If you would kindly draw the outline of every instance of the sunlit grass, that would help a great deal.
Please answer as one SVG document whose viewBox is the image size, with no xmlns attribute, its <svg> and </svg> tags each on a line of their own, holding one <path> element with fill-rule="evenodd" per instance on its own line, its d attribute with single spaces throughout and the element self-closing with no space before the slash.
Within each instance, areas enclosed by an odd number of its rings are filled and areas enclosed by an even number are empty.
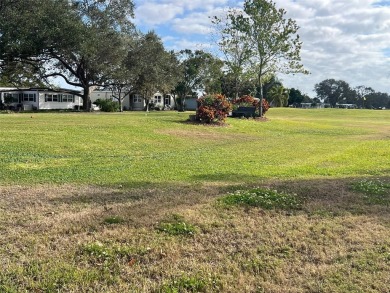
<svg viewBox="0 0 390 293">
<path fill-rule="evenodd" d="M 63 183 L 76 182 L 80 183 L 142 185 L 149 183 L 167 182 L 238 181 L 250 182 L 252 178 L 297 178 L 331 176 L 379 175 L 390 170 L 390 147 L 388 142 L 390 130 L 390 111 L 334 110 L 271 109 L 268 114 L 269 122 L 259 122 L 252 120 L 228 119 L 229 127 L 209 127 L 183 123 L 190 113 L 165 112 L 112 114 L 75 114 L 49 113 L 0 115 L 0 174 L 2 183 Z"/>
</svg>

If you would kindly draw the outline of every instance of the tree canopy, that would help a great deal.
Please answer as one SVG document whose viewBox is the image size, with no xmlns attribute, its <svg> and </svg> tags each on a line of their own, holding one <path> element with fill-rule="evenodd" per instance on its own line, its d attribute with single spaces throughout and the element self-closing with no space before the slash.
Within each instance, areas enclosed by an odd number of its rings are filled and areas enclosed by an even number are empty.
<svg viewBox="0 0 390 293">
<path fill-rule="evenodd" d="M 84 89 L 82 94 L 84 109 L 88 110 L 90 105 L 89 94 L 95 87 L 104 85 L 107 81 L 118 63 L 122 62 L 125 37 L 132 33 L 133 26 L 130 18 L 133 14 L 134 6 L 132 0 L 108 0 L 104 1 L 94 0 L 26 0 L 14 1 L 6 0 L 0 19 L 0 58 L 3 68 L 15 64 L 21 64 L 34 68 L 33 72 L 39 73 L 39 77 L 49 82 L 51 77 L 62 77 L 67 84 Z"/>
<path fill-rule="evenodd" d="M 288 104 L 289 90 L 284 87 L 281 85 L 279 86 L 275 86 L 271 88 L 268 95 L 270 103 L 272 106 L 279 107 L 287 106 Z"/>
<path fill-rule="evenodd" d="M 289 105 L 293 105 L 296 106 L 300 104 L 304 101 L 304 97 L 300 90 L 299 89 L 291 88 L 289 92 L 289 96 L 288 103 Z"/>
<path fill-rule="evenodd" d="M 226 22 L 226 27 L 224 32 L 230 33 L 230 38 L 226 37 L 227 41 L 225 45 L 223 41 L 224 51 L 228 51 L 236 35 L 239 34 L 240 38 L 240 42 L 246 42 L 247 46 L 248 59 L 252 68 L 255 68 L 257 77 L 258 97 L 263 99 L 263 84 L 266 77 L 277 72 L 290 73 L 307 73 L 301 62 L 300 53 L 302 43 L 297 33 L 299 28 L 294 20 L 285 18 L 286 11 L 282 8 L 278 9 L 273 1 L 267 0 L 245 0 L 241 14 L 231 10 L 228 13 L 229 22 Z"/>
<path fill-rule="evenodd" d="M 222 62 L 217 58 L 212 55 L 201 50 L 191 51 L 193 50 L 186 49 L 179 52 L 179 59 L 180 63 L 178 69 L 180 75 L 179 80 L 174 89 L 174 91 L 179 97 L 179 104 L 178 106 L 180 111 L 184 111 L 185 100 L 188 95 L 192 95 L 198 91 L 204 91 L 208 90 L 212 91 L 219 87 L 220 91 L 220 80 L 219 75 L 221 72 Z"/>
<path fill-rule="evenodd" d="M 354 99 L 355 95 L 354 91 L 351 89 L 348 83 L 342 80 L 327 79 L 315 85 L 315 90 L 317 94 L 317 97 L 324 101 L 325 103 L 329 103 L 333 108 L 339 103 L 354 103 Z"/>
<path fill-rule="evenodd" d="M 338 104 L 355 104 L 357 107 L 362 108 L 372 109 L 389 108 L 390 104 L 390 96 L 386 93 L 377 92 L 372 88 L 361 85 L 354 88 L 351 88 L 349 84 L 343 80 L 327 79 L 315 85 L 315 89 L 318 98 L 329 104 L 334 107 Z"/>
<path fill-rule="evenodd" d="M 233 99 L 238 99 L 240 92 L 244 86 L 245 82 L 249 80 L 253 73 L 249 62 L 251 54 L 251 47 L 249 43 L 245 41 L 245 34 L 232 25 L 232 23 L 237 15 L 241 13 L 239 9 L 230 9 L 228 13 L 223 17 L 213 16 L 212 21 L 216 29 L 217 35 L 217 43 L 221 52 L 223 53 L 225 64 L 227 68 L 227 73 L 226 75 L 231 81 L 230 87 L 232 92 L 230 96 L 235 98 Z"/>
<path fill-rule="evenodd" d="M 170 93 L 176 84 L 179 78 L 179 74 L 177 70 L 178 65 L 178 61 L 173 51 L 166 51 L 160 38 L 153 32 L 149 32 L 139 38 L 128 52 L 128 56 L 124 65 L 134 78 L 132 81 L 133 82 L 134 90 L 142 94 L 148 105 L 151 96 L 158 91 L 162 91 L 164 93 Z"/>
</svg>

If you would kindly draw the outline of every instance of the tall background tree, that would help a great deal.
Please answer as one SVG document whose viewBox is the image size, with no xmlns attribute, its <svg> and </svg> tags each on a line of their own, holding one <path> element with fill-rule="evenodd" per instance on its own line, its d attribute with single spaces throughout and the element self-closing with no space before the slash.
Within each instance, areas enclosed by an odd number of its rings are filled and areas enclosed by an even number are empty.
<svg viewBox="0 0 390 293">
<path fill-rule="evenodd" d="M 125 44 L 124 51 L 126 52 L 122 53 L 126 56 L 122 61 L 123 62 L 118 62 L 117 67 L 112 73 L 109 80 L 104 87 L 105 90 L 111 91 L 113 98 L 118 101 L 119 111 L 122 112 L 123 110 L 123 103 L 125 98 L 130 96 L 130 95 L 135 89 L 135 85 L 137 76 L 135 70 L 127 65 L 128 60 L 132 55 L 135 47 L 139 38 L 134 35 L 133 37 L 128 40 Z"/>
<path fill-rule="evenodd" d="M 32 0 L 8 1 L 0 18 L 0 49 L 4 50 L 0 58 L 4 66 L 14 63 L 19 63 L 30 66 L 39 71 L 39 75 L 49 83 L 52 77 L 61 77 L 67 84 L 82 88 L 83 108 L 89 111 L 90 103 L 89 94 L 94 88 L 104 85 L 110 78 L 118 63 L 122 62 L 122 45 L 126 35 L 130 34 L 133 28 L 130 18 L 133 14 L 134 6 L 132 0 Z"/>
<path fill-rule="evenodd" d="M 265 78 L 277 72 L 290 73 L 308 73 L 304 68 L 301 62 L 300 53 L 302 44 L 297 33 L 299 28 L 294 20 L 285 18 L 286 11 L 282 8 L 278 9 L 273 1 L 265 0 L 245 0 L 242 13 L 235 13 L 228 12 L 228 17 L 230 21 L 227 25 L 227 31 L 238 32 L 243 36 L 242 41 L 247 42 L 249 50 L 252 68 L 255 68 L 257 77 L 257 95 L 261 100 L 263 97 L 263 85 Z M 262 109 L 260 109 L 260 115 L 262 115 Z"/>
<path fill-rule="evenodd" d="M 315 85 L 315 89 L 318 98 L 322 100 L 326 103 L 329 103 L 333 108 L 338 104 L 344 104 L 348 103 L 352 104 L 356 102 L 356 95 L 354 90 L 350 87 L 348 83 L 342 80 L 327 79 Z"/>
<path fill-rule="evenodd" d="M 22 0 L 18 1 L 12 0 L 2 0 L 0 6 L 0 78 L 3 84 L 10 85 L 25 86 L 37 84 L 40 79 L 39 71 L 39 63 L 36 57 L 40 54 L 46 42 L 51 43 L 51 37 L 46 28 L 56 24 L 51 20 L 57 16 L 56 12 L 63 13 L 63 6 L 59 5 L 57 10 L 53 11 L 52 18 L 47 17 L 39 17 L 52 8 L 50 0 L 44 0 L 40 1 L 36 0 Z M 61 20 L 57 25 L 62 26 Z M 40 35 L 36 34 L 40 28 Z"/>
<path fill-rule="evenodd" d="M 228 72 L 225 72 L 221 77 L 221 93 L 227 97 L 228 97 L 230 101 L 234 101 L 236 98 L 236 96 L 240 97 L 244 95 L 255 95 L 256 87 L 256 80 L 253 78 L 248 78 L 241 81 L 240 80 L 240 85 L 238 89 L 237 88 L 236 78 L 232 73 Z"/>
<path fill-rule="evenodd" d="M 138 40 L 129 52 L 126 61 L 127 70 L 132 72 L 135 77 L 133 81 L 135 91 L 142 94 L 146 102 L 147 110 L 149 106 L 150 100 L 157 91 L 161 91 L 163 94 L 170 93 L 176 84 L 179 78 L 179 74 L 177 70 L 178 66 L 178 61 L 175 54 L 171 51 L 166 51 L 160 38 L 153 32 L 148 32 Z"/>
<path fill-rule="evenodd" d="M 241 13 L 241 11 L 237 9 L 230 9 L 226 15 L 222 17 L 213 16 L 212 21 L 215 28 L 217 39 L 217 43 L 221 52 L 223 53 L 226 70 L 226 75 L 230 80 L 230 92 L 228 97 L 231 99 L 239 99 L 239 94 L 246 81 L 251 78 L 251 67 L 249 62 L 251 54 L 251 47 L 249 43 L 245 41 L 245 35 L 231 24 L 235 17 Z"/>
<path fill-rule="evenodd" d="M 291 88 L 289 92 L 288 105 L 297 106 L 298 106 L 305 101 L 305 97 L 304 96 L 299 89 Z"/>
<path fill-rule="evenodd" d="M 268 100 L 270 99 L 270 95 L 269 94 L 272 89 L 276 87 L 283 87 L 283 85 L 282 81 L 278 79 L 276 75 L 273 74 L 268 76 L 265 78 L 264 79 L 262 87 L 263 97 Z"/>
<path fill-rule="evenodd" d="M 385 108 L 390 109 L 390 96 L 388 93 L 376 92 L 375 91 L 370 93 L 365 96 L 364 104 L 364 108 L 369 109 L 381 109 Z"/>
<path fill-rule="evenodd" d="M 188 49 L 180 51 L 179 58 L 180 63 L 178 69 L 180 75 L 179 80 L 174 89 L 174 91 L 179 97 L 178 107 L 179 111 L 185 111 L 185 100 L 187 96 L 197 96 L 197 92 L 203 92 L 208 91 L 212 92 L 221 90 L 220 80 L 222 63 L 220 60 L 209 53 L 199 50 L 194 51 Z"/>
<path fill-rule="evenodd" d="M 357 100 L 356 103 L 358 107 L 363 108 L 364 108 L 366 103 L 366 105 L 368 104 L 364 101 L 368 98 L 366 97 L 376 92 L 370 87 L 367 87 L 363 85 L 361 85 L 356 87 L 355 86 L 354 91 L 355 91 Z"/>
</svg>

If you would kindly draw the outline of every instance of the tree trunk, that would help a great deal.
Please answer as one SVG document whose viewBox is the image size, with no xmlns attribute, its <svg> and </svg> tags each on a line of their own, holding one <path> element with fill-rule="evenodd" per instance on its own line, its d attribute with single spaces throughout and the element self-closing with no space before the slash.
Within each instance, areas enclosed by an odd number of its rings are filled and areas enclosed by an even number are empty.
<svg viewBox="0 0 390 293">
<path fill-rule="evenodd" d="M 186 96 L 183 96 L 182 103 L 182 112 L 185 112 L 186 108 L 185 110 L 185 106 Z"/>
<path fill-rule="evenodd" d="M 91 109 L 91 104 L 90 96 L 91 92 L 95 90 L 95 89 L 99 87 L 95 85 L 90 85 L 86 83 L 84 84 L 86 84 L 83 88 L 83 97 L 82 95 L 83 103 L 83 110 L 87 112 L 89 112 Z"/>
<path fill-rule="evenodd" d="M 120 89 L 118 97 L 120 98 L 118 99 L 119 105 L 119 111 L 122 112 L 123 112 L 123 103 L 124 97 L 122 97 L 122 93 Z"/>
<path fill-rule="evenodd" d="M 180 96 L 180 101 L 178 109 L 178 112 L 185 112 L 185 97 L 186 95 L 185 94 Z"/>
<path fill-rule="evenodd" d="M 146 112 L 149 112 L 149 101 L 151 100 L 148 99 L 144 101 L 146 101 Z"/>
<path fill-rule="evenodd" d="M 90 87 L 89 85 L 85 85 L 83 89 L 83 94 L 82 98 L 83 102 L 83 109 L 85 112 L 89 112 L 91 107 L 90 94 Z"/>
<path fill-rule="evenodd" d="M 258 85 L 256 91 L 257 92 L 256 95 L 258 99 L 259 97 L 259 117 L 262 117 L 263 115 L 263 87 L 261 75 L 262 75 L 262 71 L 260 71 L 258 75 Z"/>
<path fill-rule="evenodd" d="M 238 88 L 238 84 L 239 82 L 237 76 L 235 79 L 235 98 L 233 99 L 237 100 L 239 97 Z"/>
<path fill-rule="evenodd" d="M 263 117 L 263 85 L 261 79 L 260 80 L 260 117 Z"/>
</svg>

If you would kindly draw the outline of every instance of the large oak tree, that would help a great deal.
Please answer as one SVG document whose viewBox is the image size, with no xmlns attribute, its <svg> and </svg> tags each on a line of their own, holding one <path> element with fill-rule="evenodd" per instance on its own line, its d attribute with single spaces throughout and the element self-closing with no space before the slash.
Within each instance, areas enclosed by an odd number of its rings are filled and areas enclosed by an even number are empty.
<svg viewBox="0 0 390 293">
<path fill-rule="evenodd" d="M 324 101 L 325 103 L 329 103 L 333 108 L 339 103 L 355 103 L 356 95 L 355 90 L 351 89 L 348 83 L 342 80 L 327 79 L 315 85 L 315 90 L 317 94 L 317 97 Z"/>
<path fill-rule="evenodd" d="M 123 42 L 132 31 L 133 27 L 130 18 L 133 14 L 134 6 L 132 0 L 24 0 L 17 1 L 5 0 L 0 18 L 0 64 L 4 67 L 17 63 L 21 63 L 33 67 L 40 77 L 48 80 L 53 77 L 61 77 L 67 84 L 82 88 L 83 108 L 89 111 L 90 103 L 89 94 L 95 87 L 104 85 L 110 78 L 118 63 L 122 62 Z"/>
</svg>

